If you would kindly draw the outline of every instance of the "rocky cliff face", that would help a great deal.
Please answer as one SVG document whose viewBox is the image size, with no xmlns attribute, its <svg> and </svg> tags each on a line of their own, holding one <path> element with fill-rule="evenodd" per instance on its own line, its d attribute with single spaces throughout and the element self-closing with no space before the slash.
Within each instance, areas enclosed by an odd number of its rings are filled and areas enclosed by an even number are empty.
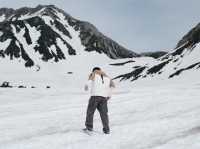
<svg viewBox="0 0 200 149">
<path fill-rule="evenodd" d="M 176 48 L 177 48 L 186 43 L 188 43 L 188 46 L 192 46 L 195 45 L 195 44 L 200 42 L 200 23 L 198 24 L 185 35 L 178 43 Z"/>
<path fill-rule="evenodd" d="M 156 58 L 156 59 L 161 57 L 165 55 L 166 54 L 168 53 L 165 51 L 156 51 L 154 52 L 144 52 L 139 54 L 142 56 L 146 56 Z"/>
</svg>

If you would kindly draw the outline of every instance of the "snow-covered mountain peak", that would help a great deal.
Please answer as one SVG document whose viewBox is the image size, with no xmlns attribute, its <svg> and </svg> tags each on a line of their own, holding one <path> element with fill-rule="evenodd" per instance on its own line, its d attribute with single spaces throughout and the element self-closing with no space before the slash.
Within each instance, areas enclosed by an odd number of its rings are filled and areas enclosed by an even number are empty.
<svg viewBox="0 0 200 149">
<path fill-rule="evenodd" d="M 27 7 L 23 7 L 18 9 L 6 8 L 1 8 L 0 11 L 0 17 L 2 18 L 1 21 L 12 21 L 17 20 L 24 19 L 26 15 L 26 18 L 30 18 L 34 16 L 39 16 L 46 15 L 52 17 L 54 19 L 58 18 L 59 19 L 56 15 L 57 12 L 64 14 L 67 17 L 71 17 L 71 16 L 62 10 L 53 5 L 38 5 L 37 7 L 33 8 Z"/>
<path fill-rule="evenodd" d="M 40 59 L 47 62 L 50 60 L 57 62 L 61 60 L 65 60 L 69 56 L 76 55 L 88 51 L 94 51 L 98 53 L 102 53 L 113 59 L 124 58 L 129 58 L 138 56 L 139 55 L 123 47 L 111 39 L 102 34 L 95 26 L 87 22 L 81 21 L 74 18 L 69 15 L 62 10 L 53 5 L 40 5 L 35 8 L 24 7 L 16 10 L 7 8 L 0 9 L 0 40 L 1 52 L 1 58 L 8 57 L 12 60 L 13 59 L 20 59 L 24 62 L 26 67 L 30 67 L 34 65 L 36 61 L 33 57 Z M 40 56 L 34 56 L 38 54 Z"/>
<path fill-rule="evenodd" d="M 42 79 L 45 77 L 50 83 L 52 75 L 58 79 L 57 82 L 59 82 L 59 78 L 63 78 L 69 71 L 73 76 L 73 81 L 77 79 L 77 83 L 85 80 L 78 75 L 86 76 L 93 66 L 99 66 L 108 70 L 113 78 L 121 80 L 135 80 L 154 77 L 164 79 L 171 78 L 175 78 L 181 74 L 187 72 L 192 72 L 192 74 L 196 74 L 200 67 L 200 43 L 200 23 L 195 27 L 181 39 L 176 48 L 166 53 L 161 51 L 161 52 L 137 54 L 132 51 L 128 50 L 103 34 L 93 25 L 88 22 L 77 20 L 62 10 L 52 5 L 40 5 L 35 8 L 24 7 L 16 10 L 5 8 L 0 9 L 0 63 L 2 71 L 6 75 L 0 80 L 5 81 L 9 72 L 11 80 L 18 80 L 11 74 L 16 73 L 19 80 L 24 80 L 24 73 L 26 73 L 28 83 L 31 80 L 35 80 L 35 78 L 29 78 L 30 74 Z M 27 71 L 26 67 L 32 68 Z M 73 84 L 72 82 L 68 81 L 69 84 Z"/>
</svg>

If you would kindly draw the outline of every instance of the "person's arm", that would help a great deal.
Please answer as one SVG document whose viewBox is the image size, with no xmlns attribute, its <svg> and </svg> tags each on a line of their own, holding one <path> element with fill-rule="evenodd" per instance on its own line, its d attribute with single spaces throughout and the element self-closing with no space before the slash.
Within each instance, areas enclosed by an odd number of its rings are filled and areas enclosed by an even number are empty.
<svg viewBox="0 0 200 149">
<path fill-rule="evenodd" d="M 101 71 L 101 75 L 102 75 L 109 78 L 109 76 L 103 71 Z"/>
<path fill-rule="evenodd" d="M 88 78 L 88 80 L 85 85 L 84 88 L 85 91 L 88 91 L 89 90 L 89 86 L 90 86 L 92 81 L 94 80 L 95 74 L 96 73 L 91 73 Z"/>
<path fill-rule="evenodd" d="M 92 80 L 88 80 L 85 85 L 84 88 L 85 91 L 88 91 L 89 90 L 89 86 L 90 86 Z"/>
<path fill-rule="evenodd" d="M 88 80 L 94 80 L 95 74 L 95 72 L 92 72 L 89 76 Z"/>
<path fill-rule="evenodd" d="M 116 87 L 114 81 L 112 80 L 110 80 L 110 88 L 115 88 Z"/>
<path fill-rule="evenodd" d="M 107 100 L 111 99 L 112 95 L 112 89 L 116 87 L 114 82 L 111 78 L 110 81 L 109 87 L 110 87 L 108 95 Z"/>
</svg>

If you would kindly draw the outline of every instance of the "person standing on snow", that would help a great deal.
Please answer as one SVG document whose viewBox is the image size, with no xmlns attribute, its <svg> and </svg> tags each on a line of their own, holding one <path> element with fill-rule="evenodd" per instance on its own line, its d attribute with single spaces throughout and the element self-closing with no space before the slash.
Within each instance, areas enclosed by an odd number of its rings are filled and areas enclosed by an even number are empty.
<svg viewBox="0 0 200 149">
<path fill-rule="evenodd" d="M 105 134 L 109 134 L 110 132 L 109 124 L 108 111 L 107 102 L 111 97 L 111 93 L 110 95 L 111 89 L 115 87 L 114 82 L 98 67 L 94 67 L 96 68 L 93 68 L 92 72 L 89 77 L 87 84 L 85 86 L 85 91 L 88 91 L 90 86 L 91 97 L 90 97 L 87 109 L 87 112 L 85 124 L 86 128 L 82 130 L 89 131 L 93 131 L 93 118 L 95 110 L 98 109 L 102 121 L 103 127 L 103 131 Z"/>
</svg>

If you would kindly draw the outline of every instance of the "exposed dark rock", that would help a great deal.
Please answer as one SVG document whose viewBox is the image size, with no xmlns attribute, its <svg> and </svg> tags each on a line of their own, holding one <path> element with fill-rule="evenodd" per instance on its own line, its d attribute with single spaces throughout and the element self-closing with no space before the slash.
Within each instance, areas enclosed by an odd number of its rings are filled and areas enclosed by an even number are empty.
<svg viewBox="0 0 200 149">
<path fill-rule="evenodd" d="M 169 63 L 169 61 L 170 60 L 166 61 L 154 66 L 151 68 L 147 70 L 147 74 L 151 74 L 158 73 L 165 65 Z"/>
<path fill-rule="evenodd" d="M 105 36 L 100 32 L 98 30 L 95 26 L 87 22 L 79 21 L 77 21 L 76 25 L 79 27 L 80 31 L 80 36 L 82 43 L 82 44 L 86 46 L 86 51 L 96 51 L 100 53 L 104 53 L 109 56 L 109 57 L 114 59 L 121 58 L 130 58 L 139 56 L 139 54 L 137 54 L 132 51 L 128 50 L 115 42 L 111 39 Z"/>
<path fill-rule="evenodd" d="M 179 59 L 178 58 L 174 60 L 173 59 L 173 63 L 177 62 Z"/>
<path fill-rule="evenodd" d="M 130 60 L 125 62 L 119 63 L 114 63 L 109 65 L 117 66 L 121 66 L 124 65 L 128 63 L 134 63 L 136 61 Z"/>
<path fill-rule="evenodd" d="M 15 10 L 11 8 L 1 8 L 0 11 L 0 16 L 5 15 L 6 19 L 7 18 L 13 14 Z"/>
<path fill-rule="evenodd" d="M 20 43 L 19 43 L 21 51 L 21 55 L 24 60 L 26 61 L 25 64 L 26 67 L 30 67 L 34 65 L 34 62 L 33 61 L 28 55 L 25 51 L 25 49 L 24 49 L 22 44 Z"/>
<path fill-rule="evenodd" d="M 113 79 L 120 79 L 120 81 L 124 80 L 131 79 L 131 81 L 137 80 L 140 76 L 140 74 L 144 71 L 146 67 L 140 67 L 136 69 L 129 73 L 118 76 Z"/>
<path fill-rule="evenodd" d="M 25 32 L 24 36 L 26 40 L 26 41 L 28 44 L 28 45 L 32 44 L 32 41 L 30 36 L 29 31 L 26 26 L 25 28 Z"/>
<path fill-rule="evenodd" d="M 197 66 L 198 69 L 200 66 L 200 62 L 193 64 L 189 66 L 186 68 L 185 68 L 178 70 L 174 73 L 169 76 L 169 78 L 173 78 L 174 76 L 178 76 L 179 75 L 184 71 L 191 69 Z"/>
<path fill-rule="evenodd" d="M 33 27 L 33 26 L 37 28 L 37 30 L 41 30 L 41 35 L 38 41 L 38 45 L 34 47 L 36 51 L 37 53 L 37 51 L 41 54 L 44 61 L 48 61 L 50 59 L 54 59 L 55 61 L 56 62 L 60 60 L 65 59 L 65 55 L 64 54 L 57 44 L 56 39 L 59 37 L 68 50 L 69 55 L 75 55 L 76 53 L 74 49 L 57 33 L 53 31 L 51 27 L 46 24 L 40 17 L 34 17 L 29 19 L 23 20 L 9 21 L 0 23 L 0 30 L 2 30 L 4 34 L 0 37 L 0 41 L 3 42 L 8 39 L 12 39 L 7 49 L 1 51 L 0 56 L 2 57 L 6 55 L 10 57 L 10 59 L 18 58 L 22 57 L 25 61 L 25 65 L 26 67 L 30 67 L 34 65 L 34 63 L 31 59 L 26 52 L 27 49 L 24 49 L 23 45 L 19 41 L 14 35 L 12 31 L 11 25 L 15 26 L 16 30 L 17 28 L 24 29 L 25 31 L 24 36 L 25 40 L 26 38 L 27 44 L 32 44 L 32 41 L 29 32 L 28 27 L 27 29 L 26 24 L 28 24 Z M 55 45 L 56 51 L 56 53 L 50 50 L 49 47 L 53 45 Z"/>
<path fill-rule="evenodd" d="M 186 46 L 191 46 L 195 44 L 200 42 L 200 23 L 198 24 L 192 29 L 178 42 L 177 47 L 179 47 L 184 44 L 188 42 L 188 45 Z"/>
<path fill-rule="evenodd" d="M 63 34 L 67 36 L 71 39 L 72 39 L 72 37 L 69 32 L 64 25 L 57 20 L 54 20 L 54 23 L 57 29 L 63 33 Z"/>
<path fill-rule="evenodd" d="M 33 66 L 34 64 L 34 63 L 25 51 L 22 44 L 19 42 L 12 32 L 12 31 L 11 27 L 12 23 L 11 24 L 7 22 L 5 23 L 0 23 L 0 30 L 3 29 L 1 30 L 5 33 L 0 37 L 0 41 L 2 41 L 2 42 L 8 39 L 11 39 L 11 41 L 7 48 L 5 50 L 1 50 L 1 54 L 0 55 L 3 57 L 5 57 L 5 55 L 9 56 L 11 60 L 15 58 L 19 58 L 21 57 L 23 58 L 25 62 L 25 66 L 28 67 Z M 23 24 L 14 22 L 14 24 L 21 24 L 21 25 Z M 5 24 L 6 26 L 4 29 Z M 29 34 L 25 35 L 28 36 L 28 35 Z"/>
<path fill-rule="evenodd" d="M 134 66 L 133 69 L 137 69 L 138 68 L 142 66 Z"/>
<path fill-rule="evenodd" d="M 12 87 L 9 82 L 5 81 L 5 83 L 4 81 L 0 87 L 7 88 L 12 88 Z"/>
<path fill-rule="evenodd" d="M 5 56 L 4 51 L 2 50 L 0 50 L 0 57 L 4 58 Z"/>
<path fill-rule="evenodd" d="M 13 39 L 10 43 L 10 44 L 6 49 L 4 53 L 9 56 L 10 56 L 11 61 L 15 56 L 15 58 L 19 58 L 20 56 L 20 46 L 19 48 L 16 44 L 16 39 Z"/>
<path fill-rule="evenodd" d="M 19 88 L 26 88 L 26 86 L 21 85 L 19 86 L 17 87 Z"/>
<path fill-rule="evenodd" d="M 171 54 L 172 56 L 181 55 L 184 50 L 189 46 L 192 44 L 188 42 L 186 43 L 184 44 L 186 45 L 179 47 L 181 48 L 178 48 Z"/>
<path fill-rule="evenodd" d="M 169 52 L 161 51 L 157 51 L 155 52 L 144 52 L 139 54 L 142 56 L 146 56 L 156 58 L 156 59 L 161 57 L 168 53 Z"/>
</svg>

